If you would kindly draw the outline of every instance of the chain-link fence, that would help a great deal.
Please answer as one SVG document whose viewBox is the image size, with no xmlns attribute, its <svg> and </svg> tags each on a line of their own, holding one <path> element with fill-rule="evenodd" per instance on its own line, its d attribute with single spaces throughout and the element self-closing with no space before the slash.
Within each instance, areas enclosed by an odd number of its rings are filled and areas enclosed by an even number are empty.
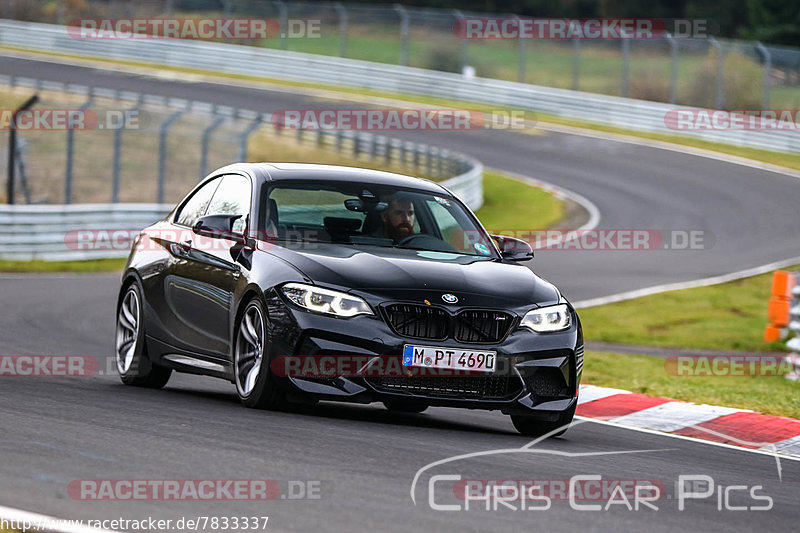
<svg viewBox="0 0 800 533">
<path fill-rule="evenodd" d="M 335 2 L 292 2 L 259 0 L 66 0 L 57 3 L 28 0 L 0 0 L 0 16 L 22 20 L 67 23 L 81 18 L 232 17 L 273 19 L 279 29 L 268 39 L 234 40 L 238 43 L 461 73 L 464 66 L 474 67 L 477 76 L 701 107 L 744 109 L 769 108 L 791 109 L 800 107 L 800 49 L 762 45 L 758 43 L 717 39 L 672 38 L 668 34 L 653 40 L 463 40 L 454 32 L 454 24 L 463 17 L 484 17 L 488 14 L 386 5 L 350 4 Z"/>
<path fill-rule="evenodd" d="M 475 210 L 482 204 L 481 168 L 477 162 L 439 147 L 353 130 L 333 130 L 287 126 L 281 117 L 211 104 L 25 78 L 1 76 L 0 87 L 1 159 L 5 164 L 0 172 L 0 203 L 49 204 L 141 202 L 174 203 L 211 170 L 238 161 L 307 162 L 348 165 L 405 172 L 437 180 L 451 178 L 447 185 Z M 34 96 L 36 101 L 22 113 L 15 112 Z M 13 129 L 16 143 L 10 142 Z"/>
</svg>

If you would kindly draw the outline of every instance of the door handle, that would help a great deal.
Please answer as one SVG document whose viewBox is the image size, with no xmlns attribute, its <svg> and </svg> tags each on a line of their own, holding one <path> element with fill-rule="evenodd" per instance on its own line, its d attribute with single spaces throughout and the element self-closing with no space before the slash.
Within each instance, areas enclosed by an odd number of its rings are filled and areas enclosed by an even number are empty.
<svg viewBox="0 0 800 533">
<path fill-rule="evenodd" d="M 193 240 L 189 239 L 180 243 L 179 245 L 183 250 L 187 252 L 191 250 L 192 245 L 192 241 Z"/>
</svg>

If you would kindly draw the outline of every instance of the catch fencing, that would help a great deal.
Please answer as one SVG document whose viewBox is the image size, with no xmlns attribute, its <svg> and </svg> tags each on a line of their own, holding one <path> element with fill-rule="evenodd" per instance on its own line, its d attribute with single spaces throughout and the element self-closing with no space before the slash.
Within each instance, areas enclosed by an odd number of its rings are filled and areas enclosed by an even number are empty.
<svg viewBox="0 0 800 533">
<path fill-rule="evenodd" d="M 203 71 L 370 89 L 384 92 L 420 95 L 496 106 L 501 109 L 510 107 L 606 125 L 641 131 L 681 136 L 720 143 L 800 154 L 800 136 L 795 129 L 740 129 L 702 128 L 676 129 L 674 117 L 678 112 L 696 115 L 696 108 L 528 84 L 417 68 L 288 51 L 214 42 L 168 39 L 130 40 L 86 40 L 71 38 L 66 27 L 32 23 L 1 21 L 0 26 L 0 44 L 51 52 L 68 53 L 101 59 L 134 61 Z"/>
</svg>

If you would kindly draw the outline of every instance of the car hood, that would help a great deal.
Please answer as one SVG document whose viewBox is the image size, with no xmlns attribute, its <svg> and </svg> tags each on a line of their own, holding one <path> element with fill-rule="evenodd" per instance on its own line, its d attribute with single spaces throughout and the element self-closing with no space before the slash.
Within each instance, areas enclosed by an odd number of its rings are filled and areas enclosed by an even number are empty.
<svg viewBox="0 0 800 533">
<path fill-rule="evenodd" d="M 260 248 L 292 264 L 316 284 L 379 295 L 395 300 L 409 300 L 430 299 L 441 304 L 443 294 L 454 294 L 459 300 L 459 306 L 483 305 L 509 307 L 552 304 L 559 300 L 559 293 L 554 286 L 536 275 L 524 265 L 459 254 L 421 251 L 406 249 L 324 244 L 293 244 L 289 247 L 268 244 Z"/>
</svg>

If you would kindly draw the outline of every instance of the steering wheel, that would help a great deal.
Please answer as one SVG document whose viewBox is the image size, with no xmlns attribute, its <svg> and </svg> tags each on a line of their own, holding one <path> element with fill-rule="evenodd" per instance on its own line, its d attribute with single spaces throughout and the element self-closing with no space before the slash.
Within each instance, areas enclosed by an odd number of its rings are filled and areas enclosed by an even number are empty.
<svg viewBox="0 0 800 533">
<path fill-rule="evenodd" d="M 397 246 L 405 246 L 417 239 L 424 238 L 429 238 L 429 236 L 421 233 L 414 233 L 403 238 L 397 242 Z"/>
</svg>

